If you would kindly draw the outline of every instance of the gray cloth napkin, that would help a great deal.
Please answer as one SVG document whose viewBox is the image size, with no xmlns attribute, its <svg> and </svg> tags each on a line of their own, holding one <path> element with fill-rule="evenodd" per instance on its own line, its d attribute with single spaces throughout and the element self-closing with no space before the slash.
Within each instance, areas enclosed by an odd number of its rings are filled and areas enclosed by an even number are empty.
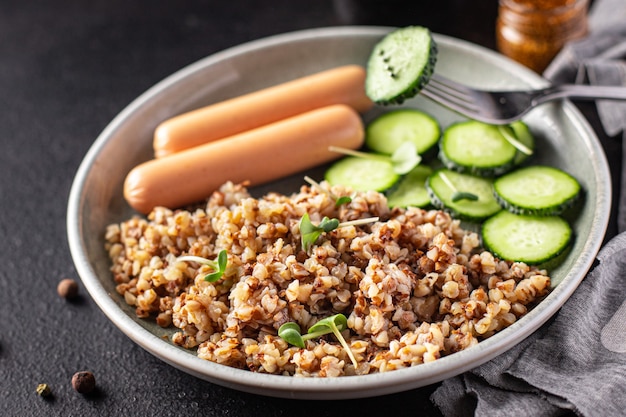
<svg viewBox="0 0 626 417">
<path fill-rule="evenodd" d="M 511 350 L 480 366 L 459 376 L 445 380 L 432 394 L 431 399 L 445 416 L 560 416 L 566 414 L 585 416 L 626 416 L 626 189 L 621 195 L 618 217 L 619 234 L 610 240 L 597 255 L 598 262 L 585 278 L 579 287 L 552 320 Z M 546 70 L 543 76 L 557 83 L 587 83 L 601 85 L 626 85 L 626 0 L 595 0 L 590 11 L 590 35 L 584 39 L 567 45 Z M 597 101 L 598 116 L 608 136 L 626 132 L 626 102 Z M 622 191 L 626 185 L 626 163 L 622 175 Z"/>
<path fill-rule="evenodd" d="M 555 83 L 588 83 L 592 85 L 609 85 L 626 86 L 626 0 L 596 0 L 593 4 L 589 14 L 589 22 L 590 36 L 565 46 L 559 54 L 545 71 L 543 76 Z M 626 145 L 626 101 L 598 100 L 596 104 L 599 118 L 607 136 L 615 136 L 622 132 L 623 137 L 622 142 Z M 620 232 L 626 230 L 626 209 L 619 211 L 617 221 Z M 626 191 L 620 196 L 620 207 L 626 208 Z M 626 169 L 622 169 L 621 185 L 626 185 Z M 626 162 L 626 146 L 623 145 L 624 154 L 622 160 Z"/>
</svg>

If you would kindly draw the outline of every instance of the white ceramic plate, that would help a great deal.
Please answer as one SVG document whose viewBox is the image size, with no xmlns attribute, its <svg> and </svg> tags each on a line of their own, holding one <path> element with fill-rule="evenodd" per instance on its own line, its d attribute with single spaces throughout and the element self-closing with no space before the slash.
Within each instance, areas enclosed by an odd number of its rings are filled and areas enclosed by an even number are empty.
<svg viewBox="0 0 626 417">
<path fill-rule="evenodd" d="M 86 289 L 109 319 L 137 344 L 169 364 L 198 377 L 231 388 L 265 395 L 294 398 L 339 399 L 376 396 L 424 386 L 464 372 L 511 348 L 538 328 L 556 312 L 574 291 L 589 269 L 602 242 L 608 221 L 610 205 L 610 177 L 604 153 L 591 128 L 571 103 L 552 103 L 536 109 L 525 119 L 538 138 L 538 160 L 565 169 L 580 180 L 585 190 L 585 205 L 572 221 L 577 236 L 572 251 L 562 266 L 552 274 L 556 287 L 540 305 L 512 326 L 470 349 L 413 368 L 372 375 L 329 379 L 297 378 L 261 374 L 230 368 L 197 358 L 194 352 L 177 347 L 162 338 L 165 331 L 152 322 L 136 318 L 134 312 L 115 291 L 102 241 L 106 225 L 126 219 L 133 214 L 122 197 L 122 184 L 127 172 L 138 163 L 151 157 L 152 132 L 159 122 L 181 112 L 331 67 L 350 63 L 365 64 L 372 46 L 390 29 L 371 27 L 337 27 L 302 31 L 263 39 L 232 48 L 201 60 L 181 70 L 159 83 L 135 100 L 112 121 L 96 140 L 79 168 L 70 193 L 67 217 L 68 238 L 72 257 Z M 539 76 L 489 50 L 445 36 L 435 36 L 440 50 L 436 71 L 469 84 L 491 88 L 538 87 L 547 83 Z M 404 104 L 421 108 L 434 114 L 444 126 L 460 118 L 425 99 L 419 97 Z M 293 182 L 284 181 L 262 188 L 259 192 L 271 189 L 287 192 L 298 191 Z M 375 109 L 367 118 L 377 113 Z"/>
</svg>

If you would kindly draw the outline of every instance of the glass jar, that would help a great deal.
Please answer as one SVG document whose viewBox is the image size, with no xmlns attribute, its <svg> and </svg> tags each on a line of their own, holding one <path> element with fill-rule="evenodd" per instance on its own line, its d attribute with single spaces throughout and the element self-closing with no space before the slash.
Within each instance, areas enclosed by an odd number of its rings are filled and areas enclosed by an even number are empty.
<svg viewBox="0 0 626 417">
<path fill-rule="evenodd" d="M 580 38 L 586 35 L 588 31 L 587 14 L 589 0 L 499 0 L 498 16 L 496 24 L 496 44 L 499 51 L 505 55 L 539 73 L 543 72 L 553 58 L 562 48 L 566 42 Z"/>
</svg>

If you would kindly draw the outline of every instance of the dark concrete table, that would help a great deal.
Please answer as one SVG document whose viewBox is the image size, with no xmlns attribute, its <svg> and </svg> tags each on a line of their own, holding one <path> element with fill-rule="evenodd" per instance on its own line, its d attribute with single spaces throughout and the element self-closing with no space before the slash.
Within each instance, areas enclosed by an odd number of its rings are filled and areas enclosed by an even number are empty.
<svg viewBox="0 0 626 417">
<path fill-rule="evenodd" d="M 207 383 L 168 366 L 133 343 L 104 316 L 80 284 L 81 298 L 69 303 L 55 294 L 58 281 L 67 276 L 78 280 L 67 246 L 65 223 L 66 202 L 73 176 L 86 151 L 107 123 L 140 93 L 181 67 L 222 49 L 265 36 L 306 28 L 351 24 L 399 25 L 418 24 L 428 26 L 435 32 L 462 38 L 493 49 L 496 2 L 455 0 L 427 2 L 320 0 L 307 2 L 279 0 L 265 2 L 223 1 L 94 0 L 90 1 L 3 0 L 0 4 L 0 197 L 2 205 L 0 225 L 0 414 L 11 416 L 145 415 L 150 416 L 349 416 L 438 415 L 428 398 L 435 386 L 377 398 L 328 402 L 284 400 L 247 394 Z M 98 389 L 93 395 L 83 396 L 72 390 L 70 381 L 74 372 L 85 369 L 95 372 Z M 40 382 L 48 382 L 54 395 L 46 401 L 34 392 Z M 620 156 L 619 142 L 604 139 L 611 154 Z M 585 112 L 594 120 L 592 105 Z"/>
</svg>

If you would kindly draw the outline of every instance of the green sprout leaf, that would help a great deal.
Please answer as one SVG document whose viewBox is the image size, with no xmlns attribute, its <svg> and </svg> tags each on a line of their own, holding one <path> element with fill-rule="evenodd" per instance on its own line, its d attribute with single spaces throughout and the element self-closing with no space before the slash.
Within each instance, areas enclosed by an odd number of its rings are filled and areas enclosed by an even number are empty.
<svg viewBox="0 0 626 417">
<path fill-rule="evenodd" d="M 351 156 L 367 159 L 373 159 L 382 160 L 390 163 L 393 169 L 397 174 L 404 175 L 410 171 L 421 162 L 421 157 L 417 152 L 415 144 L 407 142 L 401 145 L 391 156 L 380 154 L 367 152 L 357 151 L 350 149 L 334 146 L 330 146 L 328 150 Z"/>
<path fill-rule="evenodd" d="M 321 234 L 330 232 L 340 227 L 353 226 L 370 223 L 378 221 L 379 217 L 374 217 L 344 222 L 340 223 L 338 219 L 331 219 L 325 216 L 317 226 L 312 224 L 308 213 L 305 213 L 301 219 L 300 224 L 301 242 L 303 250 L 308 253 Z"/>
<path fill-rule="evenodd" d="M 478 196 L 472 193 L 458 190 L 449 178 L 443 172 L 439 172 L 439 176 L 444 182 L 453 192 L 452 196 L 451 198 L 452 202 L 457 202 L 463 200 L 476 201 L 479 199 Z"/>
<path fill-rule="evenodd" d="M 317 182 L 310 177 L 306 175 L 304 178 L 306 182 L 310 184 L 312 187 L 316 188 L 319 192 L 328 194 L 331 199 L 335 200 L 335 207 L 338 207 L 344 204 L 348 204 L 352 201 L 352 197 L 348 196 L 337 196 L 328 190 L 324 188 Z"/>
<path fill-rule="evenodd" d="M 299 324 L 293 322 L 289 322 L 282 325 L 278 331 L 278 335 L 287 342 L 297 347 L 304 348 L 305 346 L 304 342 L 330 333 L 333 333 L 348 355 L 355 368 L 357 367 L 357 362 L 354 355 L 341 332 L 348 328 L 347 323 L 347 318 L 342 314 L 338 314 L 322 319 L 309 328 L 307 334 L 301 336 Z"/>
<path fill-rule="evenodd" d="M 305 213 L 300 222 L 301 242 L 303 249 L 308 253 L 319 237 L 323 232 L 328 231 L 321 226 L 327 218 L 325 217 L 320 224 L 320 226 L 313 225 L 308 214 L 309 213 Z M 327 229 L 330 227 L 327 223 L 326 228 Z"/>
<path fill-rule="evenodd" d="M 337 198 L 335 202 L 335 207 L 338 207 L 344 204 L 348 204 L 352 201 L 352 197 L 348 196 L 344 196 Z"/>
<path fill-rule="evenodd" d="M 339 225 L 340 224 L 338 219 L 329 219 L 328 217 L 324 217 L 318 226 L 318 228 L 322 229 L 323 232 L 329 232 L 336 229 Z"/>
<path fill-rule="evenodd" d="M 533 154 L 533 150 L 528 147 L 518 140 L 514 130 L 510 125 L 498 125 L 498 130 L 510 144 L 516 148 L 516 149 L 524 154 L 529 156 Z"/>
<path fill-rule="evenodd" d="M 478 200 L 478 196 L 474 194 L 467 192 L 455 191 L 452 195 L 451 199 L 453 203 L 462 200 L 476 201 Z"/>
<path fill-rule="evenodd" d="M 301 330 L 298 324 L 294 322 L 287 322 L 280 326 L 278 332 L 278 336 L 280 337 L 290 344 L 301 348 L 305 348 L 304 340 L 301 334 Z"/>
<path fill-rule="evenodd" d="M 413 142 L 405 142 L 399 146 L 391 156 L 391 160 L 395 173 L 402 175 L 406 174 L 421 162 L 421 156 L 418 154 L 416 146 Z"/>
<path fill-rule="evenodd" d="M 225 271 L 227 266 L 228 254 L 226 250 L 221 250 L 218 254 L 217 260 L 212 260 L 197 256 L 188 255 L 179 257 L 176 259 L 179 261 L 194 262 L 210 266 L 213 270 L 213 272 L 206 274 L 204 278 L 207 281 L 212 283 L 218 281 L 223 275 Z"/>
<path fill-rule="evenodd" d="M 347 328 L 347 318 L 342 314 L 337 314 L 332 316 L 325 318 L 319 321 L 309 328 L 308 333 L 305 337 L 307 339 L 318 337 L 322 335 L 334 332 L 333 328 L 342 331 Z"/>
<path fill-rule="evenodd" d="M 324 217 L 318 226 L 313 225 L 307 212 L 301 219 L 300 225 L 301 239 L 303 249 L 308 253 L 310 249 L 316 242 L 320 235 L 325 232 L 330 232 L 338 227 L 339 223 L 338 219 L 329 219 L 328 217 Z"/>
</svg>

